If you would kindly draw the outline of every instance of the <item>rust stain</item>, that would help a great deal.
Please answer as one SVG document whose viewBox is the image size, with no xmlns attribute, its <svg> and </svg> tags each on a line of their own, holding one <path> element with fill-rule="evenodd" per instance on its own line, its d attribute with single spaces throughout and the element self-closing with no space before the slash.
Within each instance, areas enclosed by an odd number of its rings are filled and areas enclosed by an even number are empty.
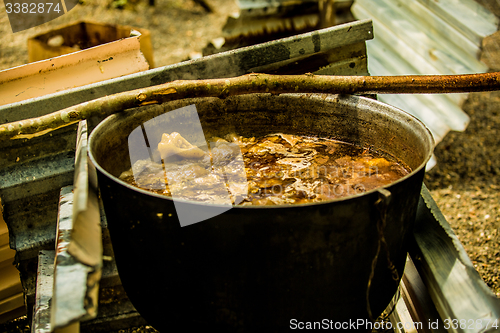
<svg viewBox="0 0 500 333">
<path fill-rule="evenodd" d="M 432 49 L 428 51 L 429 57 L 432 59 L 430 60 L 437 61 L 438 59 L 439 58 L 435 55 L 434 51 L 436 51 Z"/>
</svg>

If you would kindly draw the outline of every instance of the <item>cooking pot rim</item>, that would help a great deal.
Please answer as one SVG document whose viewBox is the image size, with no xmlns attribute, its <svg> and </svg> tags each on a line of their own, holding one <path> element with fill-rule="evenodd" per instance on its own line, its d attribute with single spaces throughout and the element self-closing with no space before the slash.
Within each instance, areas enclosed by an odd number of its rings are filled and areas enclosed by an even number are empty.
<svg viewBox="0 0 500 333">
<path fill-rule="evenodd" d="M 280 209 L 294 207 L 298 207 L 322 205 L 345 201 L 364 196 L 368 196 L 379 191 L 381 189 L 387 189 L 415 175 L 423 169 L 431 158 L 434 150 L 430 149 L 423 161 L 419 166 L 406 175 L 388 184 L 361 193 L 324 201 L 297 204 L 277 205 L 264 206 L 258 205 L 231 205 L 232 209 Z M 113 175 L 106 170 L 97 162 L 91 149 L 92 143 L 100 127 L 104 127 L 106 123 L 111 121 L 119 115 L 114 114 L 109 116 L 99 123 L 89 135 L 88 144 L 88 154 L 93 165 L 108 178 L 117 183 L 131 190 L 136 191 L 142 194 L 162 199 L 173 201 L 172 197 L 155 193 L 132 185 L 124 181 Z M 342 95 L 342 100 L 346 101 L 353 98 L 363 101 L 364 103 L 376 105 L 391 109 L 396 112 L 401 112 L 424 128 L 429 137 L 431 144 L 435 142 L 432 134 L 428 127 L 420 120 L 413 115 L 397 107 L 369 98 L 363 96 L 349 95 Z M 214 204 L 182 199 L 175 199 L 180 202 L 202 206 L 227 208 L 229 205 Z M 309 95 L 308 98 L 321 98 L 322 101 L 328 101 L 324 98 L 325 94 L 282 94 L 282 95 L 298 96 Z M 335 94 L 328 94 L 328 96 L 340 96 Z"/>
</svg>

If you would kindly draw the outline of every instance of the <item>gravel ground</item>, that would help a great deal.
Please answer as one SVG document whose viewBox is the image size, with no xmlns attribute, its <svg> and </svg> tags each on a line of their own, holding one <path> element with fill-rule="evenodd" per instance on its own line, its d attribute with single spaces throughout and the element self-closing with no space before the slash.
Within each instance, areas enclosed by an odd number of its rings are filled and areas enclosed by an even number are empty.
<svg viewBox="0 0 500 333">
<path fill-rule="evenodd" d="M 28 63 L 27 39 L 33 36 L 77 20 L 88 20 L 112 24 L 129 25 L 135 27 L 149 29 L 151 33 L 154 55 L 155 66 L 158 67 L 176 63 L 188 59 L 191 52 L 200 52 L 213 39 L 219 37 L 228 15 L 239 10 L 233 0 L 208 0 L 217 12 L 207 14 L 203 8 L 192 0 L 156 0 L 156 7 L 150 7 L 147 0 L 130 0 L 123 10 L 113 8 L 113 0 L 80 0 L 80 4 L 65 15 L 39 26 L 13 34 L 3 4 L 3 0 L 0 0 L 0 60 L 0 70 Z"/>
<path fill-rule="evenodd" d="M 435 200 L 460 239 L 479 273 L 497 297 L 500 297 L 500 160 L 500 113 L 500 92 L 472 93 L 463 108 L 472 120 L 465 132 L 450 132 L 436 148 L 435 152 L 438 162 L 437 166 L 426 174 L 425 181 Z M 32 36 L 75 20 L 85 19 L 108 23 L 128 25 L 149 29 L 152 36 L 155 63 L 157 67 L 175 63 L 187 59 L 192 52 L 199 52 L 211 40 L 219 36 L 228 15 L 237 11 L 234 1 L 220 0 L 208 0 L 218 12 L 208 14 L 192 0 L 180 0 L 158 1 L 154 8 L 148 7 L 146 0 L 129 0 L 124 10 L 112 8 L 112 0 L 81 0 L 81 4 L 67 14 L 43 25 L 12 35 L 4 5 L 0 6 L 0 70 L 24 64 L 27 60 L 27 39 Z M 11 332 L 28 332 L 25 319 L 21 319 L 6 326 L 0 326 L 0 331 Z M 500 38 L 496 38 L 488 49 L 488 59 L 500 59 Z M 138 328 L 126 332 L 156 332 L 151 327 Z M 499 16 L 500 9 L 494 7 L 495 10 Z"/>
<path fill-rule="evenodd" d="M 471 121 L 465 132 L 450 132 L 434 151 L 438 161 L 438 165 L 426 174 L 425 182 L 438 205 L 464 246 L 475 267 L 496 296 L 500 298 L 500 152 L 500 91 L 482 93 L 472 93 L 462 108 L 470 116 Z"/>
</svg>

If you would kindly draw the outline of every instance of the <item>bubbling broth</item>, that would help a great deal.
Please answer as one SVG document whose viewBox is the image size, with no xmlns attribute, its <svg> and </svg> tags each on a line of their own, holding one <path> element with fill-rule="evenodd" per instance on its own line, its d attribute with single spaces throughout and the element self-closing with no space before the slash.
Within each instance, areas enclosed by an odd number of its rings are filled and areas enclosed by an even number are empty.
<svg viewBox="0 0 500 333">
<path fill-rule="evenodd" d="M 161 163 L 151 160 L 139 160 L 134 163 L 131 169 L 122 173 L 119 178 L 140 188 L 178 199 L 206 202 L 217 204 L 248 205 L 276 205 L 299 204 L 325 201 L 361 193 L 391 183 L 411 172 L 410 168 L 391 156 L 374 150 L 330 139 L 294 135 L 279 133 L 256 138 L 229 134 L 223 138 L 213 137 L 206 148 L 193 146 L 178 133 L 163 134 L 162 140 L 158 145 Z"/>
</svg>

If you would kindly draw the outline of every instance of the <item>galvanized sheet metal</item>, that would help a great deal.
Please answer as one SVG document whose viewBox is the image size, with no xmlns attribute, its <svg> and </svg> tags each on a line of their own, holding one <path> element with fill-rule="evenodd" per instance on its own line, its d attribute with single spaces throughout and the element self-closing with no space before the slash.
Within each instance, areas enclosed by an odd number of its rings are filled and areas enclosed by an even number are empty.
<svg viewBox="0 0 500 333">
<path fill-rule="evenodd" d="M 31 328 L 31 331 L 35 333 L 48 333 L 52 332 L 50 324 L 50 306 L 52 299 L 54 276 L 53 278 L 54 269 L 53 265 L 55 256 L 55 251 L 44 250 L 39 253 L 37 276 L 36 295 L 36 299 L 33 311 L 33 320 Z"/>
<path fill-rule="evenodd" d="M 480 44 L 483 38 L 497 31 L 499 20 L 492 12 L 473 0 L 417 0 L 421 3 L 425 5 L 472 41 L 474 44 Z"/>
<path fill-rule="evenodd" d="M 459 325 L 448 330 L 463 333 L 498 332 L 498 325 L 500 321 L 500 301 L 482 279 L 475 269 L 463 246 L 432 198 L 427 188 L 423 185 L 414 235 L 416 247 L 411 255 L 419 260 L 413 260 L 420 274 L 424 281 L 433 302 L 441 318 L 460 321 L 465 320 L 468 325 Z M 470 325 L 472 319 L 475 325 Z"/>
<path fill-rule="evenodd" d="M 497 30 L 498 20 L 493 14 L 472 0 L 356 0 L 352 8 L 353 15 L 360 19 L 372 18 L 376 38 L 367 43 L 368 57 L 368 67 L 371 75 L 436 74 L 460 74 L 484 72 L 488 70 L 487 66 L 479 60 L 482 39 Z M 437 144 L 450 130 L 463 131 L 467 126 L 470 118 L 461 109 L 462 102 L 467 98 L 467 94 L 451 94 L 447 95 L 426 95 L 412 96 L 380 95 L 380 100 L 398 107 L 414 115 L 425 123 L 431 129 Z"/>
</svg>

